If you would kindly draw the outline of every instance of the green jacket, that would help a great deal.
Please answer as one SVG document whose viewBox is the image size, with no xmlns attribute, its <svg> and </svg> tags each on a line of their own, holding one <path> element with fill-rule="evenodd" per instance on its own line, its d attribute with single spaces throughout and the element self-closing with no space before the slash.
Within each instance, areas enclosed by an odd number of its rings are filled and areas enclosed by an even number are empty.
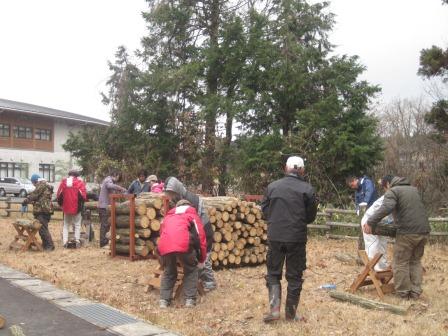
<svg viewBox="0 0 448 336">
<path fill-rule="evenodd" d="M 409 184 L 406 178 L 394 177 L 391 182 L 391 188 L 385 193 L 383 202 L 380 208 L 374 212 L 372 216 L 368 219 L 368 224 L 374 229 L 381 219 L 390 214 L 393 213 L 398 234 L 427 234 L 430 232 L 430 228 L 426 211 L 417 189 Z"/>
<path fill-rule="evenodd" d="M 53 187 L 44 181 L 41 181 L 36 184 L 34 191 L 29 194 L 27 198 L 29 202 L 33 204 L 33 214 L 46 213 L 52 214 L 53 212 L 52 200 L 51 200 L 53 192 Z"/>
</svg>

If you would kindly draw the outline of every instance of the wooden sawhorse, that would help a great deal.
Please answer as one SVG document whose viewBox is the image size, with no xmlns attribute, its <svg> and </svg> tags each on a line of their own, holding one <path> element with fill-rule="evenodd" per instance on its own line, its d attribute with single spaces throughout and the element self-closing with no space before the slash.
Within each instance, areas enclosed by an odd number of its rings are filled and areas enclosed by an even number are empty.
<svg viewBox="0 0 448 336">
<path fill-rule="evenodd" d="M 10 249 L 18 249 L 23 251 L 31 250 L 34 246 L 38 251 L 43 251 L 42 245 L 37 239 L 36 235 L 41 227 L 41 223 L 38 220 L 32 221 L 25 219 L 18 219 L 13 225 L 18 234 L 15 237 L 14 241 L 10 245 Z M 20 241 L 25 241 L 24 245 L 18 242 Z"/>
<path fill-rule="evenodd" d="M 358 252 L 365 266 L 361 273 L 358 275 L 350 287 L 349 292 L 353 294 L 361 287 L 373 284 L 375 288 L 380 299 L 383 299 L 385 294 L 392 293 L 394 289 L 393 283 L 390 283 L 393 277 L 393 273 L 391 269 L 389 269 L 382 271 L 375 271 L 374 267 L 378 262 L 382 256 L 382 254 L 376 254 L 372 260 L 369 260 L 367 254 L 364 250 L 359 250 Z"/>
</svg>

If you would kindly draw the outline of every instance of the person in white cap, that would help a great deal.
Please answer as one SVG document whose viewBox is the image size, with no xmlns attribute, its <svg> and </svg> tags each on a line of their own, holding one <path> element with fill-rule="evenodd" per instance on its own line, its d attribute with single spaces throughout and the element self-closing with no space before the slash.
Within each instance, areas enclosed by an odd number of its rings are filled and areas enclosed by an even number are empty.
<svg viewBox="0 0 448 336">
<path fill-rule="evenodd" d="M 302 276 L 306 266 L 307 224 L 312 223 L 315 219 L 317 212 L 317 199 L 313 188 L 304 178 L 305 171 L 303 158 L 297 156 L 293 156 L 287 159 L 285 170 L 286 176 L 269 184 L 266 191 L 261 205 L 264 215 L 268 222 L 268 244 L 266 285 L 269 291 L 270 312 L 264 316 L 264 322 L 269 323 L 280 319 L 281 295 L 281 283 L 283 266 L 286 261 L 286 269 L 285 276 L 288 283 L 285 311 L 286 320 L 298 321 L 299 317 L 296 314 L 303 282 Z"/>
</svg>

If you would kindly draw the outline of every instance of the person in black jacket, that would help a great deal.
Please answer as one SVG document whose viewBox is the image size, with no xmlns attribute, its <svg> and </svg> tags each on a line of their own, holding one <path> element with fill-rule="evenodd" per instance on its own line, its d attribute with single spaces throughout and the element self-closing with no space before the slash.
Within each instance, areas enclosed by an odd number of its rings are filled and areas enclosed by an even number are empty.
<svg viewBox="0 0 448 336">
<path fill-rule="evenodd" d="M 261 206 L 268 223 L 268 238 L 267 271 L 266 282 L 269 292 L 270 312 L 264 316 L 264 322 L 268 323 L 280 319 L 281 295 L 281 283 L 283 266 L 286 260 L 286 269 L 285 276 L 288 283 L 285 310 L 285 316 L 287 320 L 298 320 L 296 313 L 303 282 L 302 275 L 306 267 L 307 224 L 312 223 L 315 219 L 317 211 L 317 199 L 313 187 L 304 180 L 305 169 L 303 159 L 295 155 L 287 159 L 285 168 L 286 176 L 269 184 L 264 196 Z"/>
</svg>

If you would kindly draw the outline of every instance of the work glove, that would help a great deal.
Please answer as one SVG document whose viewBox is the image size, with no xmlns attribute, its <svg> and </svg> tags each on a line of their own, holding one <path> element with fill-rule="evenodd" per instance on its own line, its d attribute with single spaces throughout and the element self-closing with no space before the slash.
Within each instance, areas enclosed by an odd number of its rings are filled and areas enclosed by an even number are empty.
<svg viewBox="0 0 448 336">
<path fill-rule="evenodd" d="M 197 267 L 199 268 L 197 269 L 203 269 L 205 265 L 205 263 L 198 263 Z"/>
</svg>

